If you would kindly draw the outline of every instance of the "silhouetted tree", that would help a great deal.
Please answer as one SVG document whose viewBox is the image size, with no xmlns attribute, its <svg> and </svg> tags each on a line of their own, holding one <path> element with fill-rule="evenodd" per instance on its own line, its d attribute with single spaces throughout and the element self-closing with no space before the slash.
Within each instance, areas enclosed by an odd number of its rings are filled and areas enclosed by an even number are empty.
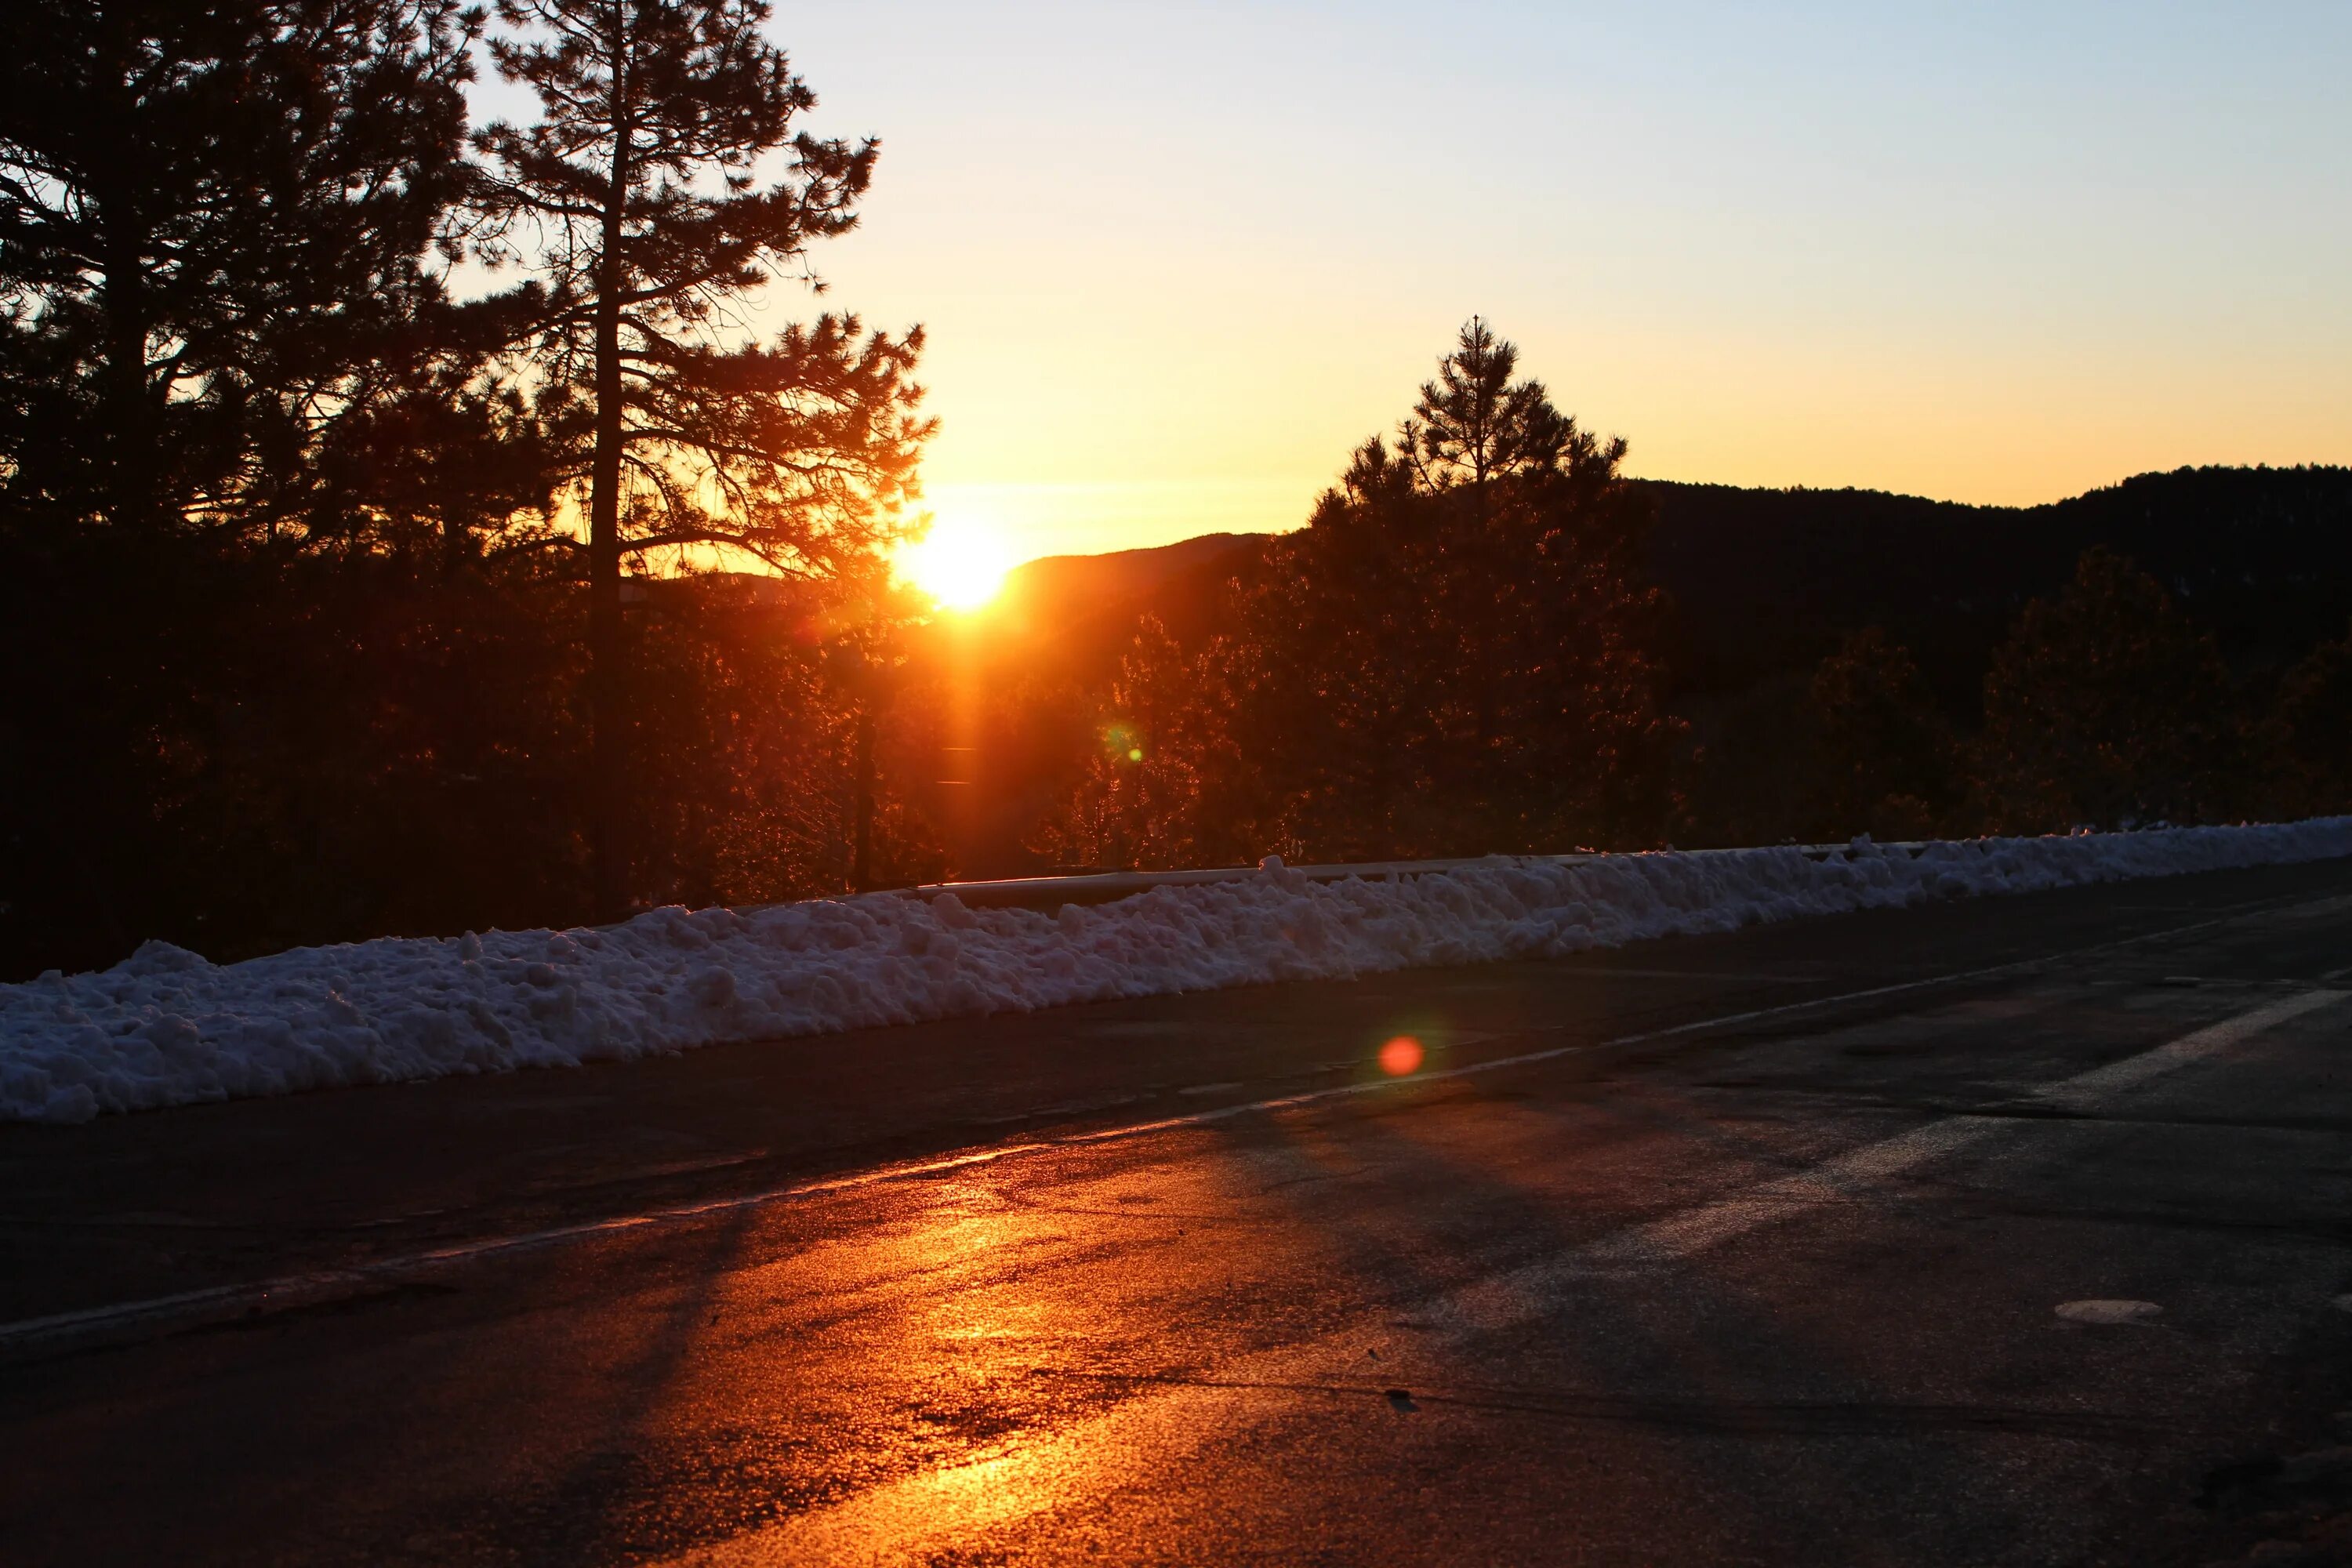
<svg viewBox="0 0 2352 1568">
<path fill-rule="evenodd" d="M 759 10 L 720 4 L 509 5 L 500 59 L 555 97 L 587 83 L 625 89 L 487 138 L 488 179 L 467 166 L 463 89 L 481 18 L 445 0 L 29 0 L 0 68 L 0 969 L 107 962 L 157 935 L 229 959 L 296 942 L 584 919 L 599 909 L 585 846 L 593 731 L 583 692 L 590 604 L 563 486 L 593 487 L 597 413 L 623 482 L 604 491 L 626 548 L 751 552 L 798 585 L 714 575 L 646 583 L 612 687 L 639 734 L 643 862 L 632 891 L 655 897 L 752 900 L 839 889 L 849 860 L 848 716 L 814 653 L 876 604 L 881 561 L 923 432 L 908 376 L 915 345 L 836 319 L 755 342 L 731 312 L 758 280 L 802 267 L 800 243 L 845 227 L 873 153 L 790 135 L 807 94 L 755 32 Z M 448 261 L 474 243 L 538 268 L 528 284 L 461 305 L 444 288 Z M 877 866 L 937 870 L 919 821 L 883 783 Z M 757 186 L 745 163 L 781 154 L 784 175 Z M 600 368 L 626 390 L 599 402 Z"/>
<path fill-rule="evenodd" d="M 1875 627 L 1851 634 L 1817 669 L 1809 692 L 1817 730 L 1822 795 L 1819 825 L 1809 837 L 1843 837 L 1862 830 L 1884 839 L 1926 837 L 1944 826 L 1958 801 L 1958 757 L 1950 727 L 1936 707 L 1909 650 L 1890 641 Z"/>
<path fill-rule="evenodd" d="M 2344 638 L 2315 647 L 2284 679 L 2263 735 L 2269 810 L 2280 816 L 2352 812 L 2352 629 Z"/>
<path fill-rule="evenodd" d="M 1517 352 L 1474 319 L 1391 444 L 1376 437 L 1361 447 L 1302 531 L 1278 539 L 1235 597 L 1233 629 L 1197 657 L 1139 638 L 1104 721 L 1146 736 L 1145 756 L 1122 767 L 1117 746 L 1099 758 L 1071 811 L 1108 855 L 1225 859 L 1270 850 L 1322 858 L 1542 850 L 1597 842 L 1652 844 L 1663 830 L 1669 725 L 1656 707 L 1660 672 L 1650 652 L 1660 602 L 1640 581 L 1638 543 L 1646 509 L 1618 476 L 1624 443 L 1599 441 L 1553 407 L 1539 383 L 1512 380 Z M 1194 692 L 1225 710 L 1216 723 L 1141 717 L 1150 707 L 1183 713 Z"/>
<path fill-rule="evenodd" d="M 760 29 L 770 11 L 762 0 L 499 0 L 506 32 L 489 46 L 499 73 L 535 90 L 543 116 L 530 125 L 493 124 L 476 139 L 492 171 L 483 200 L 500 227 L 484 244 L 493 259 L 522 258 L 537 272 L 541 314 L 530 348 L 547 382 L 576 390 L 593 414 L 579 479 L 589 516 L 590 639 L 595 746 L 593 837 L 600 907 L 616 913 L 631 896 L 625 822 L 626 693 L 620 594 L 623 556 L 657 551 L 744 552 L 787 574 L 848 578 L 875 572 L 875 552 L 896 538 L 929 424 L 918 416 L 911 374 L 921 335 L 866 334 L 854 316 L 828 316 L 761 342 L 749 330 L 746 307 L 754 290 L 805 268 L 811 244 L 849 230 L 876 162 L 877 144 L 820 140 L 793 129 L 815 99 Z M 754 172 L 780 160 L 782 177 L 762 184 Z"/>
<path fill-rule="evenodd" d="M 1423 384 L 1413 414 L 1400 425 L 1393 460 L 1376 443 L 1362 449 L 1360 460 L 1402 462 L 1410 469 L 1416 488 L 1435 494 L 1465 485 L 1477 490 L 1495 479 L 1557 468 L 1580 433 L 1572 421 L 1553 407 L 1542 383 L 1530 379 L 1513 383 L 1517 346 L 1497 339 L 1481 318 L 1474 316 L 1461 330 L 1455 351 L 1442 359 L 1438 377 Z M 1622 456 L 1622 441 L 1614 443 L 1611 461 Z"/>
<path fill-rule="evenodd" d="M 1537 850 L 1598 841 L 1653 843 L 1662 830 L 1667 727 L 1657 707 L 1658 669 L 1651 652 L 1660 601 L 1642 584 L 1637 544 L 1647 510 L 1618 477 L 1625 443 L 1597 439 L 1551 405 L 1540 383 L 1511 380 L 1517 352 L 1474 318 L 1391 444 L 1368 441 L 1303 531 L 1277 542 L 1243 609 L 1234 650 L 1239 743 L 1285 787 L 1278 837 L 1316 857 Z"/>
<path fill-rule="evenodd" d="M 1152 869 L 1225 863 L 1245 856 L 1257 824 L 1248 787 L 1253 776 L 1234 745 L 1230 726 L 1231 696 L 1216 653 L 1182 648 L 1154 617 L 1140 624 L 1097 717 L 1094 744 L 1081 782 L 1033 840 L 1034 846 L 1057 863 L 1077 866 Z"/>
<path fill-rule="evenodd" d="M 2109 828 L 2162 820 L 2180 825 L 2228 815 L 2237 739 L 2226 668 L 2210 636 L 2192 625 L 2162 587 L 2122 555 L 2096 547 L 2082 555 L 2072 581 L 2056 600 L 2029 603 L 2009 642 L 1996 651 L 1985 685 L 1985 722 L 1977 748 L 1979 779 L 1994 827 L 2012 831 L 2051 831 L 2085 825 Z"/>
<path fill-rule="evenodd" d="M 398 581 L 399 497 L 354 498 L 360 426 L 418 388 L 421 366 L 462 384 L 463 344 L 433 247 L 466 184 L 464 88 L 478 19 L 446 0 L 31 0 L 15 8 L 0 68 L 0 656 L 12 678 L 0 687 L 0 953 L 55 962 L 120 956 L 148 934 L 229 944 L 322 927 L 341 841 L 324 826 L 339 802 L 381 802 L 351 712 L 373 685 L 342 654 L 356 646 L 380 672 L 394 665 L 383 610 L 415 602 Z M 509 499 L 536 488 L 528 474 L 504 483 Z"/>
<path fill-rule="evenodd" d="M 480 335 L 496 335 L 502 311 L 492 309 L 458 336 L 384 366 L 383 383 L 364 405 L 349 410 L 323 433 L 312 459 L 313 483 L 301 521 L 309 543 L 343 550 L 434 549 L 445 572 L 463 571 L 488 552 L 572 546 L 572 540 L 551 528 L 555 489 L 583 426 L 579 404 L 560 395 L 535 398 L 497 375 L 489 351 L 479 348 Z"/>
<path fill-rule="evenodd" d="M 842 891 L 858 881 L 853 858 L 860 824 L 859 788 L 868 791 L 866 881 L 883 887 L 940 874 L 941 865 L 925 823 L 897 796 L 887 769 L 873 770 L 875 729 L 891 716 L 844 700 L 825 654 L 830 606 L 823 586 L 736 575 L 705 574 L 647 583 L 646 611 L 630 642 L 637 707 L 635 774 L 640 786 L 640 884 L 654 900 L 696 905 L 761 901 Z"/>
<path fill-rule="evenodd" d="M 15 523 L 101 521 L 150 532 L 190 527 L 249 538 L 289 525 L 304 510 L 318 434 L 378 390 L 381 368 L 446 301 L 428 250 L 465 181 L 463 91 L 478 17 L 448 0 L 24 0 L 0 58 L 0 296 L 9 336 L 0 410 L 0 455 Z"/>
</svg>

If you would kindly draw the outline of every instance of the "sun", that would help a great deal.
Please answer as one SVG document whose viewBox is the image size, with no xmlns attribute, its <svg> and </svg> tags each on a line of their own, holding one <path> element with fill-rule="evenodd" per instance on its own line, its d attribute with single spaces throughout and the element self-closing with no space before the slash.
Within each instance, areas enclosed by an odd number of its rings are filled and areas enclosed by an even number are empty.
<svg viewBox="0 0 2352 1568">
<path fill-rule="evenodd" d="M 923 540 L 901 552 L 898 563 L 900 575 L 944 607 L 964 610 L 976 609 L 995 596 L 1013 562 L 1001 532 L 991 521 L 965 515 L 938 515 Z"/>
</svg>

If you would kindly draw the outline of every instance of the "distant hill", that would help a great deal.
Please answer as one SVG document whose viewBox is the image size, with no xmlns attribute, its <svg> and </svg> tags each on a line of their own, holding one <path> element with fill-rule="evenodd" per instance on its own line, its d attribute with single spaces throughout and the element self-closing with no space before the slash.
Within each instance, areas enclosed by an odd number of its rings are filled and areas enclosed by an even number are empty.
<svg viewBox="0 0 2352 1568">
<path fill-rule="evenodd" d="M 1737 690 L 1771 673 L 1811 667 L 1846 633 L 1874 624 L 1911 647 L 1940 694 L 1957 709 L 1971 705 L 1988 658 L 2027 600 L 2058 591 L 2083 550 L 2104 543 L 2134 557 L 2212 626 L 2241 668 L 2274 666 L 2343 631 L 2352 616 L 2352 468 L 2191 468 L 2143 475 L 2059 502 L 2028 508 L 1973 506 L 1873 490 L 1764 489 L 1656 480 L 1633 480 L 1658 506 L 1647 552 L 1653 574 L 1675 602 L 1671 658 L 1682 695 Z M 1033 561 L 1007 579 L 1007 618 L 1025 631 L 1059 633 L 1090 654 L 1122 642 L 1137 616 L 1155 613 L 1181 636 L 1205 623 L 1218 583 L 1251 566 L 1268 535 L 1217 533 L 1160 548 Z"/>
<path fill-rule="evenodd" d="M 2352 622 L 2352 468 L 2207 468 L 2144 475 L 2054 504 L 2027 508 L 1977 507 L 1868 490 L 1759 489 L 1641 479 L 1658 510 L 1647 549 L 1652 574 L 1674 601 L 1667 651 L 1675 683 L 1670 701 L 1686 716 L 1738 701 L 1776 678 L 1807 675 L 1844 633 L 1874 625 L 1911 648 L 1944 704 L 1971 721 L 1990 654 L 2028 599 L 2057 592 L 2084 548 L 2105 543 L 2136 558 L 2215 629 L 2236 667 L 2252 675 L 2282 665 Z M 1023 843 L 1095 744 L 1089 718 L 1141 616 L 1155 615 L 1179 639 L 1194 640 L 1213 629 L 1225 580 L 1258 570 L 1269 535 L 1217 533 L 1150 549 L 1044 558 L 1016 569 L 983 623 L 941 623 L 916 641 L 915 663 L 964 696 L 936 777 L 963 783 L 910 785 L 965 875 L 1004 875 L 1043 868 Z"/>
<path fill-rule="evenodd" d="M 1775 490 L 1640 480 L 1659 507 L 1649 551 L 1653 573 L 1676 601 L 1674 659 L 1678 688 L 1699 692 L 1738 689 L 1768 672 L 1812 664 L 1847 631 L 1875 624 L 1912 647 L 1938 691 L 1954 706 L 1970 705 L 1989 656 L 2027 600 L 2057 591 L 2083 550 L 2104 543 L 2134 558 L 2211 626 L 2240 668 L 2273 667 L 2343 631 L 2352 614 L 2352 468 L 2200 468 L 2143 475 L 2062 501 L 2031 508 L 1975 507 L 1866 490 Z"/>
<path fill-rule="evenodd" d="M 1180 638 L 1200 631 L 1214 610 L 1217 589 L 1228 576 L 1255 562 L 1268 535 L 1211 533 L 1167 545 L 1089 555 L 1059 555 L 1033 560 L 1009 573 L 990 616 L 997 635 L 1021 641 L 1046 641 L 1055 660 L 1090 666 L 1126 645 L 1137 619 L 1146 612 L 1159 616 Z"/>
<path fill-rule="evenodd" d="M 1171 579 L 1232 554 L 1236 549 L 1255 549 L 1265 534 L 1208 533 L 1167 545 L 1104 553 L 1048 556 L 1028 562 L 1008 573 L 1002 596 L 1008 603 L 1084 600 L 1112 604 L 1150 592 Z"/>
</svg>

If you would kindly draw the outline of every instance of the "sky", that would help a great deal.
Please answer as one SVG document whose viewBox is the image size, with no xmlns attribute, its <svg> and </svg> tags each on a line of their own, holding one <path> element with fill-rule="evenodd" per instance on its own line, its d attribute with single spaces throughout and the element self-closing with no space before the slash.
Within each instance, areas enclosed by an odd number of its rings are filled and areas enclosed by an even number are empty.
<svg viewBox="0 0 2352 1568">
<path fill-rule="evenodd" d="M 1208 531 L 1294 528 L 1363 437 L 1394 425 L 1465 317 L 1483 313 L 1584 425 L 1629 438 L 1636 475 L 1748 485 L 1864 486 L 1976 502 L 2033 503 L 2180 464 L 2352 462 L 2352 4 L 1062 4 L 866 0 L 822 7 L 779 4 L 771 29 L 821 100 L 811 129 L 883 141 L 861 230 L 814 253 L 831 307 L 929 332 L 923 376 L 942 426 L 926 464 L 926 491 L 944 527 L 991 531 L 1012 558 L 1165 542 Z M 778 321 L 821 307 L 804 296 L 771 301 Z"/>
</svg>

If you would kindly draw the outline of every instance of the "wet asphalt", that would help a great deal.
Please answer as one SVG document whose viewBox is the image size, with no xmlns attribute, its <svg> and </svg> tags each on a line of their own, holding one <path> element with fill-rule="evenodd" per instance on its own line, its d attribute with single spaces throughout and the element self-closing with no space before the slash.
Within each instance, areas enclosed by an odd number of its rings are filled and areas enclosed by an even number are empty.
<svg viewBox="0 0 2352 1568">
<path fill-rule="evenodd" d="M 2158 1563 L 2277 1560 L 2333 1502 L 2274 1495 L 2352 1433 L 2352 863 L 2336 862 L 1858 915 L 1516 964 L 1167 998 L 694 1053 L 665 1061 L 319 1094 L 51 1127 L 0 1127 L 0 1563 Z M 1391 1078 L 1381 1047 L 1402 1036 L 1421 1047 L 1417 1070 Z"/>
</svg>

